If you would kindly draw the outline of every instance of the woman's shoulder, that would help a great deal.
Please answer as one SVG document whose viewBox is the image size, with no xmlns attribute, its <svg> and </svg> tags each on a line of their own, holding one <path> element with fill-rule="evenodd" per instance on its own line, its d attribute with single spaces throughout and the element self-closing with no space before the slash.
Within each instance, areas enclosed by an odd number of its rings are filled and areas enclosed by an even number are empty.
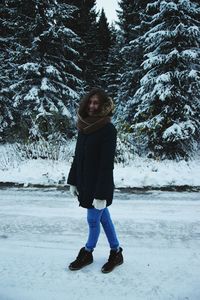
<svg viewBox="0 0 200 300">
<path fill-rule="evenodd" d="M 115 126 L 112 122 L 109 122 L 107 125 L 109 129 L 110 127 L 110 130 L 118 131 L 117 130 Z"/>
<path fill-rule="evenodd" d="M 106 134 L 104 133 L 111 134 L 117 134 L 117 130 L 114 124 L 110 122 L 106 124 L 103 128 L 103 133 Z"/>
</svg>

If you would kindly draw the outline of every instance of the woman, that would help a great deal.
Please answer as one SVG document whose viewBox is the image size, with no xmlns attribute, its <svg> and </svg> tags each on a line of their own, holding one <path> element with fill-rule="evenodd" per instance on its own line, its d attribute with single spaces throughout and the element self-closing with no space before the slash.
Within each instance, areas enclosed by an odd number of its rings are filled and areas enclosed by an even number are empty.
<svg viewBox="0 0 200 300">
<path fill-rule="evenodd" d="M 87 220 L 89 227 L 89 232 L 88 239 L 84 247 L 81 248 L 77 257 L 69 266 L 69 270 L 78 270 L 93 262 L 93 257 L 92 253 L 97 243 L 100 232 L 100 224 L 101 222 L 111 248 L 108 262 L 104 264 L 101 270 L 104 274 L 110 272 L 117 266 L 123 263 L 122 249 L 119 244 L 113 224 L 107 207 L 112 204 L 114 187 L 113 177 L 114 159 L 116 144 L 116 140 L 117 132 L 113 124 L 110 122 L 114 106 L 112 99 L 101 89 L 97 88 L 93 88 L 85 97 L 81 102 L 78 112 L 78 123 L 77 121 L 78 135 L 74 158 L 69 173 L 67 182 L 70 186 L 70 191 L 72 195 L 77 197 L 81 207 L 87 208 Z"/>
</svg>

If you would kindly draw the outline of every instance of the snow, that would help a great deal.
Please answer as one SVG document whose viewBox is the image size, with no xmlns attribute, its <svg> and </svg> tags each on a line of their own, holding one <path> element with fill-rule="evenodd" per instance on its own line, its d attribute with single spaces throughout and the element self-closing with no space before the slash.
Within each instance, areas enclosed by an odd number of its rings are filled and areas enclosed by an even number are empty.
<svg viewBox="0 0 200 300">
<path fill-rule="evenodd" d="M 185 115 L 191 116 L 194 115 L 194 112 L 190 106 L 186 104 L 184 107 L 184 111 Z"/>
<path fill-rule="evenodd" d="M 156 96 L 154 95 L 158 95 L 159 96 L 159 100 L 164 101 L 168 98 L 170 98 L 172 94 L 171 91 L 171 85 L 170 87 L 166 87 L 168 86 L 161 84 L 163 83 L 157 83 L 159 84 L 155 84 L 151 93 L 151 96 L 152 98 Z"/>
<path fill-rule="evenodd" d="M 156 82 L 157 83 L 167 83 L 171 81 L 171 72 L 167 72 L 167 73 L 159 75 L 158 77 L 157 75 Z"/>
<path fill-rule="evenodd" d="M 180 56 L 179 51 L 176 49 L 173 50 L 168 54 L 166 56 L 168 59 L 169 62 L 171 59 L 176 57 L 177 58 L 181 57 Z"/>
<path fill-rule="evenodd" d="M 191 9 L 192 3 L 188 0 L 179 0 L 180 5 L 181 5 L 187 9 L 189 9 L 187 10 Z"/>
<path fill-rule="evenodd" d="M 195 160 L 187 162 L 183 161 L 177 162 L 168 160 L 162 161 L 158 161 L 137 157 L 127 165 L 119 164 L 115 164 L 114 171 L 114 179 L 116 188 L 121 188 L 134 187 L 139 188 L 153 186 L 151 187 L 176 186 L 188 185 L 191 186 L 200 186 L 200 165 L 199 160 Z M 22 161 L 12 152 L 9 158 L 2 150 L 0 153 L 0 182 L 10 182 L 24 184 L 25 186 L 38 184 L 43 185 L 66 185 L 66 182 L 70 166 L 71 155 L 67 160 L 62 159 L 57 161 L 50 159 L 30 159 Z"/>
<path fill-rule="evenodd" d="M 193 125 L 191 121 L 184 121 L 186 122 L 181 122 L 178 124 L 174 124 L 165 130 L 163 134 L 163 138 L 167 140 L 168 141 L 174 141 L 182 139 L 182 140 L 186 139 L 190 139 L 189 138 L 191 134 L 194 134 L 195 130 L 195 126 Z"/>
<path fill-rule="evenodd" d="M 193 37 L 198 37 L 200 32 L 200 31 L 198 26 L 189 26 L 188 29 L 188 34 L 192 36 Z"/>
<path fill-rule="evenodd" d="M 144 68 L 144 70 L 150 69 L 161 64 L 163 64 L 164 61 L 166 57 L 166 55 L 162 55 L 164 54 L 160 55 L 159 55 L 151 57 L 143 62 L 142 65 Z"/>
<path fill-rule="evenodd" d="M 0 300 L 34 300 L 38 299 L 49 300 L 83 299 L 128 300 L 199 300 L 200 291 L 199 280 L 200 258 L 200 242 L 199 238 L 200 226 L 200 202 L 197 193 L 153 192 L 144 194 L 127 194 L 115 192 L 115 200 L 110 210 L 123 251 L 125 263 L 108 274 L 102 274 L 100 270 L 102 265 L 106 262 L 109 254 L 109 249 L 106 238 L 102 230 L 97 247 L 94 252 L 94 263 L 81 270 L 72 272 L 67 267 L 71 261 L 75 259 L 78 251 L 85 243 L 87 236 L 86 210 L 79 207 L 76 200 L 70 196 L 69 192 L 52 189 L 27 189 L 0 189 L 0 244 Z"/>
<path fill-rule="evenodd" d="M 58 69 L 51 65 L 49 66 L 47 66 L 46 69 L 47 74 L 51 74 L 59 76 L 60 74 L 61 73 L 57 70 Z"/>
<path fill-rule="evenodd" d="M 63 27 L 62 29 L 62 33 L 66 35 L 68 36 L 66 37 L 76 37 L 76 34 L 73 32 L 75 31 L 73 31 L 69 28 Z"/>
<path fill-rule="evenodd" d="M 28 101 L 33 100 L 37 100 L 37 103 L 39 103 L 38 92 L 38 88 L 37 86 L 33 86 L 29 91 L 25 97 L 24 96 L 24 100 Z"/>
<path fill-rule="evenodd" d="M 21 68 L 26 71 L 30 71 L 28 70 L 36 72 L 37 76 L 38 75 L 42 74 L 39 72 L 39 69 L 40 65 L 36 63 L 24 63 L 26 64 L 21 64 L 23 65 L 19 66 L 19 70 Z"/>
<path fill-rule="evenodd" d="M 44 91 L 50 91 L 55 93 L 57 92 L 55 88 L 54 88 L 52 84 L 51 85 L 48 79 L 49 78 L 44 77 L 41 82 L 41 90 Z"/>
<path fill-rule="evenodd" d="M 165 30 L 159 30 L 155 32 L 151 32 L 146 34 L 147 37 L 145 41 L 147 44 L 156 43 L 156 44 L 160 42 L 164 38 L 169 37 L 171 34 L 172 33 L 168 31 L 170 30 L 167 30 L 163 29 Z"/>
<path fill-rule="evenodd" d="M 161 12 L 163 10 L 170 10 L 177 11 L 178 9 L 177 5 L 173 2 L 171 1 L 172 2 L 161 1 L 160 8 Z"/>
<path fill-rule="evenodd" d="M 73 117 L 72 116 L 69 110 L 62 104 L 60 105 L 62 108 L 62 115 L 67 117 L 69 118 Z"/>
<path fill-rule="evenodd" d="M 181 52 L 181 54 L 182 58 L 189 59 L 189 58 L 193 59 L 197 59 L 199 55 L 196 49 L 195 51 L 193 50 L 185 50 Z"/>
<path fill-rule="evenodd" d="M 188 77 L 192 78 L 196 78 L 196 80 L 199 76 L 198 71 L 194 70 L 191 70 L 189 73 Z"/>
<path fill-rule="evenodd" d="M 74 90 L 69 87 L 65 87 L 67 88 L 63 91 L 62 90 L 63 95 L 65 95 L 69 96 L 73 99 L 78 99 L 78 93 L 74 91 Z"/>
</svg>

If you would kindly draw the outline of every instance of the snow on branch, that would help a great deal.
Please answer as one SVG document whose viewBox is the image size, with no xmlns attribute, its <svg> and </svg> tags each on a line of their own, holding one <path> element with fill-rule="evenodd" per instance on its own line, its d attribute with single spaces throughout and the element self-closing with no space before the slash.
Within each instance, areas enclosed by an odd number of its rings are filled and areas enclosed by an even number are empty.
<svg viewBox="0 0 200 300">
<path fill-rule="evenodd" d="M 195 131 L 195 127 L 191 121 L 184 121 L 186 122 L 181 122 L 178 124 L 176 123 L 171 126 L 168 128 L 163 132 L 163 139 L 164 139 L 169 142 L 170 141 L 182 140 L 187 139 L 189 138 L 192 133 L 193 135 Z"/>
</svg>

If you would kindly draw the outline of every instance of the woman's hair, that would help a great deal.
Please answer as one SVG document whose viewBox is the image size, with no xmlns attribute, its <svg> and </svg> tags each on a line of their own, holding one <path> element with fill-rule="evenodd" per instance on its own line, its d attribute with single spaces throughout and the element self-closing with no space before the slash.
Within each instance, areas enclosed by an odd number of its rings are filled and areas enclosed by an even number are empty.
<svg viewBox="0 0 200 300">
<path fill-rule="evenodd" d="M 103 89 L 99 88 L 92 88 L 82 99 L 80 103 L 79 110 L 80 113 L 81 111 L 82 117 L 86 117 L 87 115 L 87 113 L 88 103 L 90 99 L 93 95 L 97 95 L 98 98 L 100 103 L 99 110 L 101 110 L 102 105 L 107 102 L 108 102 L 110 98 L 109 97 L 108 95 Z M 112 116 L 112 112 L 111 111 L 109 115 Z"/>
</svg>

